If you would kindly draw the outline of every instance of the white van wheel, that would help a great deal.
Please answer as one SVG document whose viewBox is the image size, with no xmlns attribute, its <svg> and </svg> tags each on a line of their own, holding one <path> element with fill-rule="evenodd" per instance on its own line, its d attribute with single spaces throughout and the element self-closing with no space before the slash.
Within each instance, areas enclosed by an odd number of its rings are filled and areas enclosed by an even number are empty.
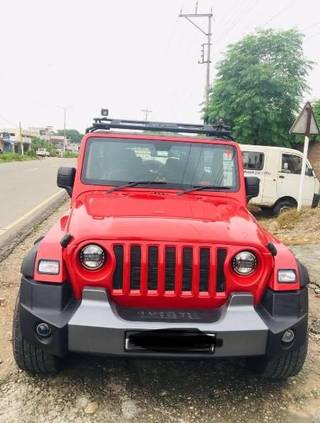
<svg viewBox="0 0 320 423">
<path fill-rule="evenodd" d="M 297 207 L 296 202 L 295 204 L 294 200 L 286 199 L 282 199 L 284 200 L 279 200 L 275 205 L 272 210 L 273 210 L 273 214 L 277 216 L 290 210 Z"/>
</svg>

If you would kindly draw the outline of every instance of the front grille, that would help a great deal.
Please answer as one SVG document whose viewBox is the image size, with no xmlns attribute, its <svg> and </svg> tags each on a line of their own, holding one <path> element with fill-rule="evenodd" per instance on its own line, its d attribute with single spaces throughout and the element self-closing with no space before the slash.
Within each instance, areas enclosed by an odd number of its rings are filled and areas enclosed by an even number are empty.
<svg viewBox="0 0 320 423">
<path fill-rule="evenodd" d="M 113 290 L 122 290 L 124 294 L 129 294 L 131 290 L 136 293 L 140 291 L 140 295 L 162 295 L 168 292 L 173 292 L 178 296 L 192 293 L 195 297 L 206 293 L 213 296 L 217 292 L 225 292 L 226 286 L 225 272 L 224 268 L 227 252 L 226 248 L 218 248 L 206 246 L 157 245 L 134 244 L 130 245 L 120 244 L 113 247 L 116 263 L 113 275 Z"/>
</svg>

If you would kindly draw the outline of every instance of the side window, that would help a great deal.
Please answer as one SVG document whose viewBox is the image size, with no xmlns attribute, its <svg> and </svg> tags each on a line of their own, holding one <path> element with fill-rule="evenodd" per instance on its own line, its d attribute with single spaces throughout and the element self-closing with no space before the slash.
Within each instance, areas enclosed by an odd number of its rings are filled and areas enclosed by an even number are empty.
<svg viewBox="0 0 320 423">
<path fill-rule="evenodd" d="M 290 154 L 282 154 L 282 165 L 281 172 L 286 173 L 297 174 L 301 175 L 302 163 L 302 158 L 298 156 Z M 305 175 L 309 175 L 313 173 L 312 172 L 309 165 L 307 163 L 306 168 Z"/>
<path fill-rule="evenodd" d="M 264 165 L 264 153 L 256 152 L 243 151 L 242 153 L 244 169 L 249 170 L 262 170 Z"/>
</svg>

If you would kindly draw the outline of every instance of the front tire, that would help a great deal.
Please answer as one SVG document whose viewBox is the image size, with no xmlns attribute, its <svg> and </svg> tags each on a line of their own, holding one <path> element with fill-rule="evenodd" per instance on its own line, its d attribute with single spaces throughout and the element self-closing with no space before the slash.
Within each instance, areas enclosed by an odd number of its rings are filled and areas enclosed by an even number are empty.
<svg viewBox="0 0 320 423">
<path fill-rule="evenodd" d="M 308 340 L 307 335 L 304 343 L 295 349 L 282 351 L 281 353 L 273 356 L 265 356 L 252 358 L 247 361 L 248 368 L 264 378 L 278 380 L 285 380 L 290 377 L 295 376 L 300 372 L 304 364 L 307 355 L 308 347 Z"/>
<path fill-rule="evenodd" d="M 36 344 L 31 343 L 23 337 L 21 332 L 20 317 L 20 310 L 19 295 L 17 301 L 15 308 L 13 323 L 13 353 L 16 363 L 20 369 L 24 370 L 34 375 L 37 374 L 42 374 L 47 375 L 56 373 L 61 369 L 62 361 L 60 358 L 46 352 Z"/>
</svg>

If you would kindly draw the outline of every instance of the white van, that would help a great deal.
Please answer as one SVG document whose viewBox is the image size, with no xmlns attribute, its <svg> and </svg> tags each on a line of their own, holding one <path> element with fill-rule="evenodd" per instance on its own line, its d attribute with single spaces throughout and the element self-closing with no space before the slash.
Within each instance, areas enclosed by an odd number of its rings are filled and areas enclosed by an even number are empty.
<svg viewBox="0 0 320 423">
<path fill-rule="evenodd" d="M 262 208 L 270 208 L 276 215 L 286 210 L 297 206 L 298 198 L 300 177 L 302 165 L 302 153 L 297 150 L 281 147 L 277 147 L 241 144 L 240 147 L 242 152 L 245 176 L 257 176 L 260 180 L 260 189 L 259 196 L 252 199 L 250 202 Z M 308 160 L 304 179 L 303 206 L 318 207 L 320 196 L 320 184 Z"/>
</svg>

